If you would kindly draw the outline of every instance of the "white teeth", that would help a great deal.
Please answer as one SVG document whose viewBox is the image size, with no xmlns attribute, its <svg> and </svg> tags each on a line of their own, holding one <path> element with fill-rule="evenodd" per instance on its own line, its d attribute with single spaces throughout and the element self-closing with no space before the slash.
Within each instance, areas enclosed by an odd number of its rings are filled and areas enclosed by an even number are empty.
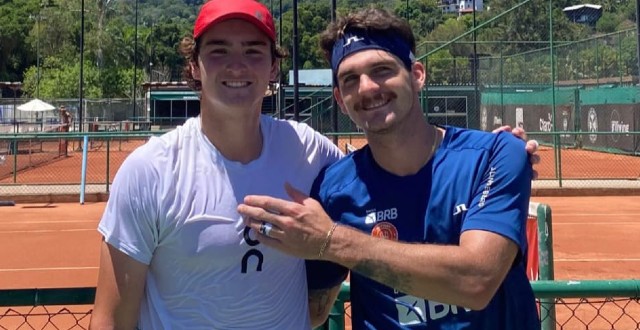
<svg viewBox="0 0 640 330">
<path fill-rule="evenodd" d="M 381 101 L 373 103 L 366 104 L 363 108 L 366 110 L 379 107 L 384 105 L 389 101 L 385 100 L 381 100 Z"/>
<path fill-rule="evenodd" d="M 233 88 L 240 88 L 245 87 L 249 85 L 249 82 L 243 81 L 226 81 L 228 82 L 224 82 L 225 86 Z"/>
</svg>

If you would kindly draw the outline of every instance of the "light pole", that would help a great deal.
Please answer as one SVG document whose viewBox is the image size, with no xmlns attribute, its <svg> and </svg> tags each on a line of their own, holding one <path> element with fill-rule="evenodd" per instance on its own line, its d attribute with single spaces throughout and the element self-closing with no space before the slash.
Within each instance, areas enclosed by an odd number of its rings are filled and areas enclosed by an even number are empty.
<svg viewBox="0 0 640 330">
<path fill-rule="evenodd" d="M 299 107 L 298 103 L 299 97 L 298 74 L 298 48 L 299 44 L 298 37 L 298 5 L 297 0 L 293 0 L 293 57 L 293 70 L 294 98 L 293 102 L 294 112 L 294 120 L 299 122 Z"/>
<path fill-rule="evenodd" d="M 408 22 L 409 18 L 409 0 L 406 0 L 406 4 L 405 8 L 406 12 L 406 16 L 405 18 Z"/>
<path fill-rule="evenodd" d="M 39 98 L 39 94 L 40 74 L 40 23 L 39 25 L 40 19 L 40 9 L 36 18 L 36 32 L 37 54 L 36 59 L 37 65 L 36 86 L 36 98 Z"/>
<path fill-rule="evenodd" d="M 133 62 L 134 66 L 133 83 L 133 120 L 136 121 L 136 107 L 136 94 L 137 88 L 136 90 L 137 80 L 137 69 L 138 35 L 138 0 L 135 0 L 135 18 L 134 35 L 135 33 L 134 40 L 134 58 Z"/>
<path fill-rule="evenodd" d="M 474 110 L 476 114 L 480 110 L 478 109 L 479 105 L 478 78 L 478 66 L 479 62 L 477 52 L 477 47 L 476 24 L 476 0 L 473 0 L 472 3 L 473 35 L 473 72 L 474 94 Z"/>
<path fill-rule="evenodd" d="M 638 84 L 640 87 L 640 0 L 636 0 L 636 32 L 637 54 L 638 74 L 637 76 L 639 80 L 638 79 Z"/>
<path fill-rule="evenodd" d="M 84 0 L 81 0 L 81 22 L 80 45 L 80 66 L 79 89 L 79 104 L 78 111 L 79 131 L 82 132 L 83 130 L 83 114 L 84 116 L 83 101 L 84 97 L 83 92 L 83 85 L 84 81 L 83 77 L 84 59 L 84 41 L 85 19 L 85 11 Z"/>
<path fill-rule="evenodd" d="M 333 90 L 336 88 L 335 81 L 332 76 L 331 82 L 332 80 L 332 87 L 330 92 L 332 104 L 332 116 L 333 130 L 337 134 L 339 129 L 338 120 L 338 107 L 336 99 L 333 95 Z M 334 22 L 336 21 L 336 0 L 331 0 L 331 21 Z M 338 145 L 339 135 L 335 134 L 333 140 L 336 145 Z"/>
<path fill-rule="evenodd" d="M 285 118 L 284 109 L 285 98 L 284 89 L 282 83 L 282 71 L 278 76 L 278 96 L 277 107 L 280 120 Z M 279 0 L 279 30 L 278 34 L 279 40 L 279 44 L 282 45 L 282 10 L 283 12 L 282 0 Z M 282 69 L 282 65 L 283 61 L 280 57 L 279 62 L 280 71 Z"/>
</svg>

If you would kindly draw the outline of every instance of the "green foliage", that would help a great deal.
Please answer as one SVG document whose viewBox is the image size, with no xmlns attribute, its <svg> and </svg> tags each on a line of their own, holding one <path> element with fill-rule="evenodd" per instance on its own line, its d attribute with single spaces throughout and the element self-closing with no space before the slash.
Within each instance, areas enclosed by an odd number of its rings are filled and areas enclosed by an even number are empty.
<svg viewBox="0 0 640 330">
<path fill-rule="evenodd" d="M 135 65 L 137 85 L 148 80 L 178 80 L 183 62 L 177 51 L 180 40 L 191 32 L 199 7 L 205 0 L 84 0 L 85 12 L 80 11 L 81 0 L 51 0 L 43 7 L 40 0 L 0 0 L 0 81 L 24 81 L 25 90 L 31 95 L 36 93 L 37 57 L 39 53 L 41 78 L 38 92 L 43 98 L 60 97 L 77 97 L 79 85 L 80 41 L 84 37 L 84 94 L 88 97 L 132 97 Z M 477 13 L 475 26 L 492 20 L 490 24 L 429 56 L 430 83 L 469 83 L 469 57 L 475 52 L 486 57 L 487 68 L 481 67 L 484 79 L 496 82 L 540 80 L 549 79 L 550 74 L 541 67 L 550 64 L 544 56 L 534 60 L 534 53 L 545 54 L 551 37 L 557 42 L 586 40 L 598 33 L 609 33 L 635 27 L 635 2 L 624 0 L 595 0 L 590 3 L 603 5 L 604 13 L 595 28 L 570 22 L 561 9 L 576 3 L 570 0 L 553 0 L 552 5 L 553 37 L 549 33 L 549 2 L 530 0 L 485 0 L 485 11 Z M 417 56 L 422 55 L 471 30 L 474 23 L 471 15 L 461 16 L 442 13 L 439 0 L 337 0 L 338 14 L 370 6 L 385 8 L 408 20 L 418 41 Z M 573 53 L 563 53 L 558 56 L 558 78 L 579 79 L 595 74 L 637 74 L 636 42 L 633 35 L 625 36 L 618 42 L 605 41 L 598 46 L 598 51 L 582 49 Z M 318 47 L 318 37 L 332 18 L 331 1 L 298 0 L 299 68 L 328 68 Z M 272 9 L 278 28 L 282 25 L 282 44 L 290 53 L 293 49 L 292 0 L 282 0 L 283 13 L 279 11 L 280 0 L 260 0 Z M 493 19 L 499 14 L 523 2 L 523 6 L 499 19 Z M 292 67 L 292 59 L 286 59 L 281 69 L 286 75 Z M 85 17 L 84 34 L 80 22 L 83 13 Z M 502 57 L 502 69 L 496 69 Z M 474 38 L 477 42 L 474 48 L 471 42 Z M 136 29 L 136 4 L 138 12 Z"/>
<path fill-rule="evenodd" d="M 620 17 L 610 13 L 605 12 L 602 16 L 598 21 L 596 25 L 596 31 L 603 33 L 610 33 L 615 31 L 620 23 Z"/>
<path fill-rule="evenodd" d="M 38 7 L 38 0 L 31 0 L 29 1 L 0 1 L 0 81 L 20 81 L 22 77 L 22 72 L 29 66 L 30 62 L 35 60 L 35 55 L 30 55 L 28 51 L 28 46 L 24 41 L 27 37 L 34 20 L 30 18 L 31 14 L 36 12 Z"/>
</svg>

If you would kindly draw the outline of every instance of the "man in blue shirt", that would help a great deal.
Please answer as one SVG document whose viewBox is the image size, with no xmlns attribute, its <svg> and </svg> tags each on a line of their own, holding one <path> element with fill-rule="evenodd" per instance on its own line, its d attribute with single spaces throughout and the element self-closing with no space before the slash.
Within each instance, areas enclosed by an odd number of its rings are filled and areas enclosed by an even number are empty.
<svg viewBox="0 0 640 330">
<path fill-rule="evenodd" d="M 352 324 L 354 329 L 510 329 L 527 330 L 540 328 L 534 296 L 525 273 L 527 243 L 525 234 L 527 211 L 530 194 L 532 170 L 522 141 L 507 133 L 494 134 L 451 127 L 440 127 L 426 123 L 418 97 L 426 77 L 425 67 L 414 59 L 415 39 L 407 22 L 381 9 L 364 9 L 340 19 L 321 35 L 321 45 L 332 66 L 336 87 L 334 93 L 340 107 L 365 133 L 368 145 L 330 166 L 317 178 L 312 190 L 312 199 L 290 186 L 286 188 L 293 202 L 262 196 L 249 196 L 238 209 L 263 243 L 295 256 L 314 260 L 307 263 L 308 285 L 312 288 L 337 288 L 346 275 L 346 269 L 351 269 Z"/>
</svg>

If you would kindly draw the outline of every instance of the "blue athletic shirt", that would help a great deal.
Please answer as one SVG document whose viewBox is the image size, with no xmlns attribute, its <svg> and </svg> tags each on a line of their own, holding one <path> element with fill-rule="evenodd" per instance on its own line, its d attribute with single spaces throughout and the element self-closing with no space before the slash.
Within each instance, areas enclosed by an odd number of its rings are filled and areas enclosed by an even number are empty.
<svg viewBox="0 0 640 330">
<path fill-rule="evenodd" d="M 430 161 L 417 174 L 399 177 L 386 171 L 376 163 L 368 146 L 352 153 L 323 171 L 317 179 L 312 190 L 312 196 L 320 201 L 333 220 L 376 236 L 406 242 L 458 245 L 461 233 L 467 230 L 486 230 L 505 236 L 519 245 L 519 254 L 501 286 L 485 310 L 476 311 L 410 296 L 354 272 L 350 273 L 353 330 L 370 329 L 384 330 L 401 329 L 448 329 L 524 330 L 541 329 L 532 289 L 525 273 L 527 243 L 525 229 L 531 185 L 532 169 L 522 141 L 507 133 L 496 134 L 447 126 L 443 141 Z M 336 284 L 344 278 L 341 266 L 319 261 L 307 261 L 308 282 L 311 289 L 325 288 Z"/>
</svg>

